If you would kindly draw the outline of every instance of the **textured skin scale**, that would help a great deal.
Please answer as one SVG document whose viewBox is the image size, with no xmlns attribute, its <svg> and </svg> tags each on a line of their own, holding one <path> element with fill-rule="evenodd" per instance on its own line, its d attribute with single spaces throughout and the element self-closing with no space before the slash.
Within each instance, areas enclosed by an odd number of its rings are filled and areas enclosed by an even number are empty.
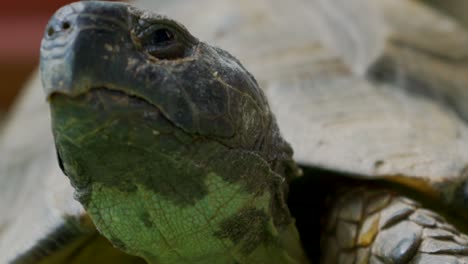
<svg viewBox="0 0 468 264">
<path fill-rule="evenodd" d="M 322 254 L 320 263 L 328 264 L 335 263 L 354 263 L 358 264 L 375 263 L 405 263 L 419 264 L 426 263 L 468 263 L 468 237 L 452 225 L 447 223 L 446 219 L 439 214 L 427 209 L 424 205 L 412 199 L 403 196 L 389 189 L 362 186 L 355 188 L 351 188 L 340 190 L 330 203 L 330 211 L 326 218 L 323 235 L 321 241 Z"/>
<path fill-rule="evenodd" d="M 132 255 L 140 256 L 152 263 L 307 263 L 301 248 L 297 231 L 285 203 L 286 180 L 297 176 L 290 147 L 281 137 L 265 98 L 253 77 L 229 53 L 200 42 L 174 21 L 122 4 L 99 2 L 87 2 L 69 5 L 59 10 L 49 23 L 50 35 L 43 40 L 41 51 L 41 68 L 43 84 L 51 106 L 53 132 L 58 154 L 62 167 L 75 189 L 75 196 L 84 206 L 98 229 L 116 247 Z M 174 59 L 160 59 L 149 54 L 142 43 L 141 35 L 150 29 L 148 25 L 169 28 L 176 36 L 177 45 L 183 46 L 184 52 Z M 72 26 L 66 30 L 56 27 L 66 20 Z"/>
</svg>

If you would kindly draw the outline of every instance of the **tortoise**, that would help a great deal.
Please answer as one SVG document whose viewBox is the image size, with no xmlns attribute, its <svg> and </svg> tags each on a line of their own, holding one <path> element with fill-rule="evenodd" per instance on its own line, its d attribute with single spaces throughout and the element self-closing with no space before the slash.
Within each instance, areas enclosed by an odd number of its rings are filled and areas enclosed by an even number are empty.
<svg viewBox="0 0 468 264">
<path fill-rule="evenodd" d="M 468 240 L 453 224 L 463 231 L 464 179 L 458 175 L 442 180 L 436 169 L 421 175 L 406 172 L 422 170 L 414 167 L 399 173 L 392 162 L 367 149 L 373 170 L 366 169 L 368 159 L 358 167 L 351 156 L 344 165 L 341 158 L 332 159 L 325 152 L 326 163 L 310 149 L 322 147 L 332 142 L 310 140 L 315 135 L 297 133 L 290 140 L 303 144 L 295 163 L 291 146 L 283 139 L 266 96 L 273 103 L 279 100 L 288 111 L 278 111 L 278 121 L 286 113 L 307 112 L 303 102 L 320 102 L 320 91 L 308 88 L 287 90 L 272 86 L 262 91 L 252 75 L 230 53 L 197 40 L 181 25 L 173 20 L 123 4 L 98 2 L 76 3 L 60 9 L 49 22 L 41 49 L 41 66 L 43 85 L 51 107 L 52 123 L 59 164 L 75 189 L 75 196 L 87 210 L 69 218 L 43 242 L 15 261 L 22 263 L 39 258 L 39 262 L 86 261 L 97 256 L 90 255 L 97 247 L 101 253 L 95 261 L 113 258 L 124 263 L 306 263 L 318 257 L 318 246 L 310 241 L 321 234 L 322 263 L 433 263 L 465 261 Z M 392 66 L 387 57 L 376 63 L 369 75 L 381 82 L 390 77 L 380 75 Z M 431 113 L 464 119 L 463 106 L 449 100 L 456 111 Z M 308 215 L 309 211 L 320 207 L 327 212 L 322 215 L 323 229 L 316 223 L 320 217 Z M 306 126 L 289 116 L 290 129 Z M 326 193 L 320 201 L 310 192 L 317 189 Z M 414 112 L 429 108 L 422 99 Z M 405 100 L 383 90 L 384 96 Z M 464 143 L 464 130 L 460 129 L 459 142 Z M 411 140 L 417 141 L 422 135 L 412 135 Z M 411 84 L 425 81 L 415 78 Z M 117 249 L 113 249 L 104 237 Z"/>
</svg>

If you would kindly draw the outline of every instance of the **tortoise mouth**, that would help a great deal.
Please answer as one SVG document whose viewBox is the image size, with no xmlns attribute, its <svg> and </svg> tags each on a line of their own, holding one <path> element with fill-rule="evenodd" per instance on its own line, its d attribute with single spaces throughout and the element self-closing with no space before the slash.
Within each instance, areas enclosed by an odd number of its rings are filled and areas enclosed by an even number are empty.
<svg viewBox="0 0 468 264">
<path fill-rule="evenodd" d="M 76 93 L 70 93 L 66 91 L 60 90 L 54 91 L 48 95 L 47 99 L 50 104 L 54 104 L 55 98 L 64 97 L 74 101 L 89 101 L 89 103 L 94 104 L 108 102 L 114 102 L 117 104 L 127 104 L 128 107 L 134 107 L 138 105 L 147 107 L 151 107 L 160 112 L 162 111 L 155 105 L 144 98 L 136 94 L 132 94 L 128 93 L 125 89 L 119 89 L 109 86 L 91 86 L 90 88 L 84 89 L 84 92 Z"/>
<path fill-rule="evenodd" d="M 139 112 L 143 114 L 148 119 L 154 118 L 159 120 L 163 119 L 174 128 L 179 128 L 164 112 L 161 108 L 138 94 L 128 93 L 128 89 L 120 89 L 116 87 L 108 86 L 92 86 L 79 93 L 71 93 L 60 90 L 52 92 L 47 98 L 49 103 L 53 108 L 57 101 L 61 101 L 60 104 L 65 102 L 73 107 L 80 105 L 78 108 L 95 108 L 95 114 L 106 115 L 111 116 L 118 113 L 123 116 L 127 115 L 133 115 Z M 113 114 L 113 111 L 118 112 Z M 73 115 L 73 113 L 68 114 Z"/>
</svg>

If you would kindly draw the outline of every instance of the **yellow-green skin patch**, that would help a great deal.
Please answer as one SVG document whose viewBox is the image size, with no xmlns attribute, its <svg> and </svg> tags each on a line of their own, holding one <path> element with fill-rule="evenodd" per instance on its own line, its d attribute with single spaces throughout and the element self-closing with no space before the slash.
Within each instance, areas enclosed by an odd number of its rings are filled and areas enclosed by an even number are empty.
<svg viewBox="0 0 468 264">
<path fill-rule="evenodd" d="M 117 237 L 123 244 L 123 250 L 138 249 L 138 252 L 128 252 L 143 257 L 150 262 L 171 263 L 236 263 L 252 263 L 247 260 L 253 258 L 260 258 L 254 253 L 250 256 L 245 256 L 240 253 L 240 245 L 236 245 L 228 239 L 220 239 L 214 235 L 223 221 L 244 208 L 249 207 L 267 211 L 269 206 L 270 194 L 266 193 L 253 201 L 250 194 L 246 193 L 241 185 L 228 183 L 214 173 L 210 173 L 206 178 L 205 183 L 210 193 L 192 206 L 182 208 L 178 205 L 169 201 L 142 186 L 138 186 L 138 191 L 130 193 L 121 191 L 98 184 L 92 186 L 94 190 L 100 190 L 92 192 L 89 212 L 102 233 L 109 238 Z M 146 215 L 159 221 L 150 225 L 140 217 Z M 269 220 L 272 236 L 278 236 L 273 225 Z"/>
</svg>

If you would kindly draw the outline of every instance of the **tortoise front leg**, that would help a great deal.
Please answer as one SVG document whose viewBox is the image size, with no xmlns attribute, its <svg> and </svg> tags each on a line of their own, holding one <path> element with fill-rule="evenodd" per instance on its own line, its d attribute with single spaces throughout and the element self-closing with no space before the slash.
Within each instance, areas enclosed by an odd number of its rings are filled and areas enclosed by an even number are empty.
<svg viewBox="0 0 468 264">
<path fill-rule="evenodd" d="M 332 202 L 331 209 L 325 223 L 321 241 L 321 263 L 353 263 L 357 264 L 366 263 L 468 263 L 468 236 L 462 233 L 437 213 L 427 209 L 419 203 L 400 194 L 385 189 L 379 190 L 363 188 L 353 188 L 342 193 Z"/>
</svg>

